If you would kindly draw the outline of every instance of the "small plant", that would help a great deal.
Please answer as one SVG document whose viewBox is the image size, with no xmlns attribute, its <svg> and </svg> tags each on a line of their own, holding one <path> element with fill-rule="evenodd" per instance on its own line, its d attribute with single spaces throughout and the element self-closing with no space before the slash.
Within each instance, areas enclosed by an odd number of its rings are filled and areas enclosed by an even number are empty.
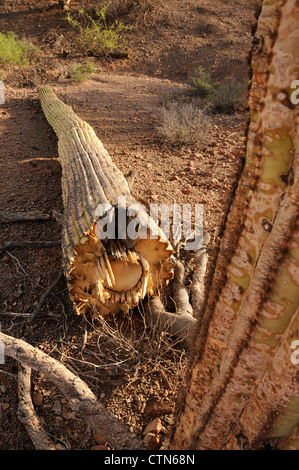
<svg viewBox="0 0 299 470">
<path fill-rule="evenodd" d="M 96 71 L 95 67 L 94 66 L 91 62 L 88 62 L 84 64 L 76 64 L 78 63 L 73 64 L 70 68 L 70 77 L 79 82 L 81 82 L 87 79 L 90 75 Z"/>
<path fill-rule="evenodd" d="M 220 83 L 218 82 L 213 82 L 211 78 L 209 73 L 205 71 L 204 67 L 198 66 L 197 71 L 195 76 L 191 78 L 191 81 L 192 85 L 196 88 L 197 92 L 200 96 L 204 98 L 208 97 L 212 95 L 216 92 L 220 85 Z"/>
<path fill-rule="evenodd" d="M 211 138 L 212 128 L 212 123 L 210 117 L 194 103 L 188 103 L 170 102 L 167 107 L 163 106 L 162 117 L 162 124 L 158 130 L 163 140 L 168 143 L 175 146 L 190 145 L 195 145 L 199 147 L 205 147 L 209 142 Z"/>
<path fill-rule="evenodd" d="M 211 112 L 216 113 L 232 114 L 240 104 L 244 101 L 245 95 L 246 84 L 244 82 L 238 83 L 231 79 L 232 78 L 227 78 L 217 89 L 215 92 L 210 95 L 209 100 L 208 108 Z"/>
<path fill-rule="evenodd" d="M 74 28 L 79 30 L 79 37 L 76 39 L 80 49 L 84 49 L 86 53 L 90 53 L 96 56 L 117 52 L 122 53 L 126 52 L 127 48 L 126 43 L 121 39 L 122 33 L 131 28 L 117 21 L 115 21 L 110 27 L 107 23 L 107 11 L 108 5 L 104 5 L 101 9 L 96 11 L 92 16 L 82 9 L 78 11 L 78 19 L 74 18 L 71 14 L 67 12 L 66 19 Z"/>
<path fill-rule="evenodd" d="M 5 33 L 0 33 L 0 61 L 4 64 L 8 63 L 21 66 L 28 66 L 33 59 L 35 54 L 37 50 L 36 46 L 25 40 L 18 40 L 13 32 Z"/>
<path fill-rule="evenodd" d="M 213 113 L 219 113 L 232 114 L 241 103 L 244 100 L 246 84 L 242 82 L 238 83 L 230 77 L 227 77 L 222 83 L 218 82 L 213 82 L 209 74 L 205 71 L 203 67 L 198 67 L 196 76 L 191 78 L 191 82 L 196 89 L 199 96 L 206 99 L 206 110 Z"/>
</svg>

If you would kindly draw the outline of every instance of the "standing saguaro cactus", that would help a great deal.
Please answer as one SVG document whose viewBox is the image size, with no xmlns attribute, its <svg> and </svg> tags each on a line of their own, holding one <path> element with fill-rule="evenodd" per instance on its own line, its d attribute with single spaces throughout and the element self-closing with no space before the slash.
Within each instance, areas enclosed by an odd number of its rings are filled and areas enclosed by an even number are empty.
<svg viewBox="0 0 299 470">
<path fill-rule="evenodd" d="M 58 137 L 58 149 L 62 170 L 62 188 L 64 208 L 62 247 L 65 270 L 71 295 L 78 313 L 90 312 L 104 316 L 122 311 L 126 312 L 148 293 L 154 294 L 173 277 L 173 264 L 169 261 L 173 252 L 170 244 L 158 226 L 132 196 L 127 182 L 122 174 L 114 164 L 90 125 L 79 118 L 71 108 L 58 99 L 51 87 L 45 86 L 39 89 L 39 96 L 44 114 Z"/>
<path fill-rule="evenodd" d="M 291 358 L 293 340 L 299 339 L 299 149 L 298 138 L 298 105 L 292 102 L 292 84 L 299 76 L 299 9 L 297 0 L 264 0 L 257 28 L 252 58 L 252 83 L 250 95 L 250 125 L 248 133 L 246 162 L 227 221 L 212 285 L 207 300 L 202 322 L 197 331 L 186 389 L 180 403 L 176 428 L 170 446 L 175 449 L 225 449 L 264 448 L 267 444 L 279 448 L 299 448 L 298 430 L 299 420 L 299 388 L 298 365 Z"/>
</svg>

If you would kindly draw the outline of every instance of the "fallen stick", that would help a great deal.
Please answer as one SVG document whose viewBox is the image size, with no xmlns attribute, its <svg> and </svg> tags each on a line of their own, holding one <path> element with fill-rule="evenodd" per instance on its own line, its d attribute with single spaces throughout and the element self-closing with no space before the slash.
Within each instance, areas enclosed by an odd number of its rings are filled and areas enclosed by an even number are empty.
<svg viewBox="0 0 299 470">
<path fill-rule="evenodd" d="M 193 316 L 188 313 L 182 313 L 179 315 L 175 313 L 167 312 L 163 304 L 159 298 L 156 297 L 149 300 L 150 301 L 144 305 L 144 315 L 147 325 L 152 328 L 157 328 L 164 331 L 177 338 L 178 341 L 183 343 L 187 349 L 189 346 L 189 338 L 192 331 L 197 322 L 197 321 Z"/>
<path fill-rule="evenodd" d="M 58 445 L 55 446 L 42 426 L 40 421 L 35 412 L 31 397 L 31 368 L 22 364 L 19 365 L 18 382 L 18 396 L 19 400 L 18 405 L 18 417 L 20 421 L 25 427 L 33 443 L 36 450 L 62 450 L 62 447 Z"/>
<path fill-rule="evenodd" d="M 22 340 L 12 337 L 0 332 L 0 343 L 4 349 L 5 355 L 13 358 L 17 361 L 34 370 L 45 375 L 50 380 L 58 387 L 68 401 L 76 418 L 81 419 L 86 422 L 94 434 L 98 433 L 102 435 L 105 440 L 112 449 L 119 450 L 148 450 L 148 447 L 136 436 L 128 430 L 124 424 L 119 421 L 116 417 L 106 410 L 104 406 L 100 403 L 84 381 L 70 371 L 62 364 L 53 358 Z"/>
<path fill-rule="evenodd" d="M 205 288 L 204 283 L 208 261 L 207 246 L 210 240 L 209 234 L 205 234 L 202 247 L 196 251 L 194 259 L 194 264 L 195 264 L 192 277 L 192 282 L 190 287 L 192 303 L 194 317 L 199 320 L 201 316 L 202 308 L 204 303 L 205 297 Z"/>
<path fill-rule="evenodd" d="M 30 321 L 33 321 L 40 312 L 40 311 L 44 304 L 46 300 L 50 295 L 53 290 L 63 277 L 63 272 L 61 271 L 56 279 L 48 288 L 44 293 L 41 298 L 37 306 L 34 311 L 30 315 Z"/>
<path fill-rule="evenodd" d="M 22 312 L 14 312 L 4 311 L 0 311 L 0 316 L 23 317 L 30 317 L 31 314 L 30 313 Z"/>
<path fill-rule="evenodd" d="M 60 240 L 56 240 L 58 241 L 12 241 L 5 243 L 6 244 L 0 246 L 0 251 L 4 251 L 16 248 L 32 247 L 45 248 L 60 246 L 61 243 Z"/>
<path fill-rule="evenodd" d="M 30 221 L 45 220 L 49 220 L 50 216 L 49 215 L 36 210 L 37 211 L 21 212 L 9 213 L 0 211 L 0 223 L 6 223 L 17 222 Z"/>
<path fill-rule="evenodd" d="M 185 284 L 185 268 L 183 264 L 180 260 L 176 260 L 175 263 L 174 275 L 173 286 L 173 296 L 176 306 L 176 313 L 179 315 L 185 315 L 187 314 L 193 317 L 193 309 L 189 301 L 189 296 L 187 288 Z"/>
</svg>

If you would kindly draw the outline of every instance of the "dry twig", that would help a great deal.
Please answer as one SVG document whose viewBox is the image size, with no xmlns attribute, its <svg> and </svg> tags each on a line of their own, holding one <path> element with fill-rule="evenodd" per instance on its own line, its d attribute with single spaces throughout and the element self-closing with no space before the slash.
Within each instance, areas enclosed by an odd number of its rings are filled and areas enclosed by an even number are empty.
<svg viewBox="0 0 299 470">
<path fill-rule="evenodd" d="M 31 313 L 30 317 L 30 321 L 33 321 L 39 313 L 44 304 L 46 300 L 49 296 L 53 290 L 63 277 L 63 272 L 61 271 L 58 276 L 55 280 L 48 288 L 44 293 L 41 298 L 37 306 L 34 311 L 34 312 Z"/>
<path fill-rule="evenodd" d="M 18 395 L 19 399 L 18 408 L 18 417 L 20 421 L 25 427 L 33 443 L 36 450 L 64 450 L 61 446 L 54 444 L 47 434 L 42 426 L 40 421 L 35 412 L 31 397 L 31 368 L 21 363 L 18 376 Z"/>
<path fill-rule="evenodd" d="M 43 220 L 47 220 L 51 217 L 49 215 L 41 212 L 37 210 L 33 210 L 35 211 L 9 213 L 0 211 L 0 223 L 8 223 L 15 222 L 32 221 Z"/>
<path fill-rule="evenodd" d="M 5 243 L 6 244 L 0 246 L 0 252 L 15 248 L 33 247 L 46 248 L 51 247 L 60 246 L 61 244 L 60 240 L 52 241 L 37 241 L 33 240 L 35 241 L 12 241 Z"/>
</svg>

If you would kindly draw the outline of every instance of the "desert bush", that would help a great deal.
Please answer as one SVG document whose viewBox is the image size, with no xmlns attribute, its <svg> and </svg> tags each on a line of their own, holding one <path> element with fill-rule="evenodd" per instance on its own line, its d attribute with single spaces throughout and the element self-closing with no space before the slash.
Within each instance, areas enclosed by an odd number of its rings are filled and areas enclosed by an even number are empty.
<svg viewBox="0 0 299 470">
<path fill-rule="evenodd" d="M 246 83 L 242 82 L 238 83 L 230 78 L 227 78 L 213 93 L 209 95 L 209 101 L 208 108 L 214 113 L 219 113 L 232 114 L 236 109 L 240 105 L 245 101 L 246 91 Z"/>
<path fill-rule="evenodd" d="M 15 65 L 24 66 L 28 66 L 35 56 L 37 49 L 33 44 L 26 40 L 18 40 L 13 32 L 9 32 L 5 34 L 0 32 L 0 60 L 3 64 L 10 63 Z"/>
<path fill-rule="evenodd" d="M 72 13 L 68 12 L 65 19 L 71 26 L 79 31 L 79 35 L 76 41 L 79 48 L 87 53 L 91 53 L 96 56 L 103 55 L 115 52 L 125 52 L 127 49 L 126 43 L 122 39 L 122 33 L 130 28 L 115 20 L 110 26 L 107 21 L 107 11 L 108 5 L 104 5 L 101 9 L 95 11 L 94 14 L 89 14 L 87 10 L 81 9 L 78 11 L 76 17 Z"/>
<path fill-rule="evenodd" d="M 183 103 L 172 101 L 167 106 L 163 106 L 162 113 L 162 124 L 158 128 L 159 135 L 161 136 L 162 140 L 169 144 L 177 146 L 188 145 L 195 145 L 199 147 L 206 147 L 211 138 L 212 128 L 212 122 L 210 118 L 204 110 L 198 107 L 197 103 Z"/>
<path fill-rule="evenodd" d="M 107 12 L 108 16 L 112 18 L 117 18 L 129 16 L 134 23 L 134 25 L 154 25 L 161 16 L 162 8 L 163 8 L 161 0 L 115 0 L 112 2 L 108 3 L 108 7 Z"/>
<path fill-rule="evenodd" d="M 197 69 L 196 74 L 192 77 L 191 78 L 191 83 L 195 88 L 198 94 L 203 98 L 208 97 L 212 95 L 216 92 L 220 85 L 220 83 L 218 82 L 213 82 L 211 78 L 209 73 L 205 71 L 206 70 L 202 67 L 200 65 Z"/>
<path fill-rule="evenodd" d="M 152 26 L 159 22 L 163 21 L 165 18 L 165 11 L 163 2 L 160 0 L 114 0 L 106 2 L 106 0 L 81 0 L 81 8 L 90 12 L 95 11 L 105 6 L 106 10 L 106 18 L 109 22 L 121 19 L 125 21 L 128 24 L 139 27 L 143 25 Z"/>
<path fill-rule="evenodd" d="M 210 112 L 215 113 L 219 113 L 232 114 L 235 110 L 245 99 L 245 94 L 246 84 L 243 82 L 236 82 L 236 80 L 231 77 L 227 77 L 221 82 L 214 82 L 211 78 L 210 74 L 202 67 L 198 67 L 195 76 L 191 78 L 191 83 L 195 88 L 198 95 L 206 100 L 205 109 Z"/>
<path fill-rule="evenodd" d="M 79 82 L 81 82 L 87 79 L 90 75 L 96 71 L 96 69 L 94 65 L 90 62 L 86 62 L 85 64 L 81 64 L 75 63 L 70 66 L 70 77 Z"/>
</svg>

